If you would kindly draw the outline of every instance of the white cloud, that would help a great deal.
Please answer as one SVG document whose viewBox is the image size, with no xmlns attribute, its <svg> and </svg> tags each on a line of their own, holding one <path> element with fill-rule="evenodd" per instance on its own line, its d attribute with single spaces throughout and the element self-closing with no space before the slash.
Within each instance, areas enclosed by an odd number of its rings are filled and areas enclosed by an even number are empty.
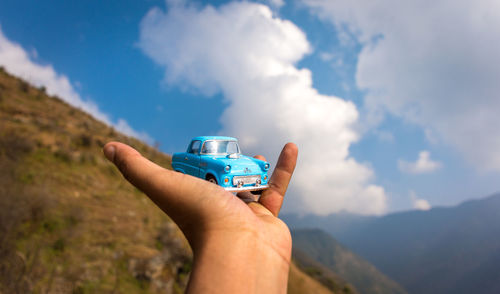
<svg viewBox="0 0 500 294">
<path fill-rule="evenodd" d="M 51 65 L 41 65 L 32 60 L 31 56 L 35 58 L 38 54 L 36 50 L 32 49 L 30 54 L 19 45 L 7 39 L 0 27 L 0 63 L 8 72 L 25 80 L 31 84 L 38 87 L 44 86 L 49 95 L 55 95 L 72 105 L 85 111 L 102 121 L 113 126 L 118 130 L 126 134 L 146 141 L 147 142 L 152 142 L 152 138 L 144 132 L 138 132 L 130 127 L 125 120 L 120 119 L 114 124 L 107 114 L 102 112 L 94 102 L 83 100 L 75 90 L 68 78 L 64 75 L 57 73 Z"/>
<path fill-rule="evenodd" d="M 432 209 L 430 204 L 427 200 L 420 198 L 419 199 L 414 191 L 410 191 L 410 196 L 413 208 L 419 210 L 424 210 L 424 211 Z"/>
<path fill-rule="evenodd" d="M 407 173 L 416 174 L 429 173 L 441 168 L 442 164 L 440 162 L 434 161 L 430 159 L 430 151 L 423 151 L 419 152 L 419 156 L 416 162 L 409 162 L 402 160 L 398 160 L 398 166 L 400 170 Z"/>
<path fill-rule="evenodd" d="M 500 90 L 498 79 L 500 71 L 500 2 L 495 0 L 475 1 L 438 0 L 434 1 L 402 1 L 394 0 L 354 1 L 302 0 L 320 17 L 333 23 L 342 32 L 345 27 L 364 45 L 358 60 L 356 80 L 359 88 L 367 91 L 365 106 L 372 115 L 378 112 L 389 112 L 421 126 L 438 141 L 455 146 L 469 161 L 479 168 L 500 170 L 500 100 L 498 94 Z"/>
<path fill-rule="evenodd" d="M 306 69 L 299 69 L 294 65 L 311 50 L 304 33 L 291 22 L 274 17 L 271 10 L 264 5 L 245 2 L 234 2 L 215 8 L 211 6 L 196 8 L 192 6 L 169 6 L 166 12 L 158 8 L 151 9 L 141 22 L 139 47 L 157 63 L 165 67 L 165 81 L 170 84 L 193 88 L 208 95 L 221 91 L 229 103 L 221 118 L 223 127 L 220 133 L 238 137 L 246 154 L 259 153 L 266 155 L 274 162 L 283 144 L 287 141 L 296 142 L 300 150 L 298 165 L 291 186 L 286 208 L 290 210 L 310 211 L 323 214 L 344 210 L 366 214 L 383 213 L 386 209 L 386 196 L 383 188 L 371 184 L 373 173 L 370 168 L 355 161 L 349 154 L 349 146 L 359 138 L 353 127 L 358 118 L 358 113 L 354 104 L 337 97 L 321 95 L 312 86 L 311 72 Z"/>
</svg>

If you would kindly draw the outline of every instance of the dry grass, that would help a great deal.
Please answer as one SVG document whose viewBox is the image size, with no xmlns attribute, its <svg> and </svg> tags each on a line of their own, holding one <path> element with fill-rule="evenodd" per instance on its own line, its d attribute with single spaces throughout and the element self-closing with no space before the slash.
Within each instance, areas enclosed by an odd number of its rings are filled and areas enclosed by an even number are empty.
<svg viewBox="0 0 500 294">
<path fill-rule="evenodd" d="M 108 292 L 113 293 L 173 291 L 181 293 L 185 286 L 188 274 L 185 269 L 190 267 L 190 251 L 181 233 L 174 225 L 170 237 L 180 242 L 176 246 L 162 245 L 160 251 L 158 238 L 165 226 L 171 222 L 150 200 L 124 180 L 114 167 L 103 158 L 101 148 L 107 141 L 116 140 L 132 145 L 147 157 L 165 167 L 170 168 L 170 157 L 165 155 L 135 139 L 126 137 L 81 111 L 71 107 L 56 97 L 48 97 L 43 89 L 37 89 L 0 71 L 0 186 L 0 293 L 13 293 L 39 292 L 48 293 L 79 293 Z M 151 249 L 156 255 L 147 257 L 164 256 L 168 250 L 178 259 L 167 259 L 158 271 L 172 272 L 169 276 L 164 274 L 157 277 L 141 278 L 141 273 L 130 269 L 130 263 L 144 261 L 136 258 L 138 247 Z M 166 283 L 162 286 L 156 285 L 158 281 Z"/>
<path fill-rule="evenodd" d="M 293 262 L 290 268 L 290 273 L 288 285 L 288 293 L 291 294 L 311 293 L 320 294 L 330 294 L 334 293 L 320 283 L 309 276 L 300 270 Z"/>
</svg>

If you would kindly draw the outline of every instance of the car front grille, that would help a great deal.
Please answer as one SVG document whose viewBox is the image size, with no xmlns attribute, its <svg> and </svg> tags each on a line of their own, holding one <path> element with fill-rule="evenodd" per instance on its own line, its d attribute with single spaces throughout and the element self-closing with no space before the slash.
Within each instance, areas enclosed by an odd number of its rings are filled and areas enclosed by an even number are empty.
<svg viewBox="0 0 500 294">
<path fill-rule="evenodd" d="M 260 175 L 252 175 L 248 176 L 237 176 L 233 177 L 233 185 L 238 185 L 238 182 L 242 181 L 243 183 L 243 185 L 254 184 L 261 178 Z"/>
</svg>

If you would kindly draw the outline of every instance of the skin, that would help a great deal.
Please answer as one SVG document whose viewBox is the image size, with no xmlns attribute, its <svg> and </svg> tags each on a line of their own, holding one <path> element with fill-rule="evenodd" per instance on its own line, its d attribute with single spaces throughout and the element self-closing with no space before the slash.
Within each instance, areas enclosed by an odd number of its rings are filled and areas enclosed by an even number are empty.
<svg viewBox="0 0 500 294">
<path fill-rule="evenodd" d="M 291 257 L 291 237 L 288 227 L 277 217 L 283 202 L 284 196 L 296 164 L 298 151 L 295 144 L 289 143 L 284 146 L 269 182 L 269 186 L 258 199 L 249 192 L 238 194 L 239 198 L 219 186 L 197 178 L 165 169 L 144 158 L 134 149 L 122 143 L 110 142 L 104 146 L 103 152 L 108 159 L 116 165 L 127 180 L 142 191 L 176 223 L 185 235 L 193 250 L 194 260 L 193 269 L 186 293 L 286 293 L 289 268 Z M 265 160 L 264 156 L 255 156 L 260 159 Z"/>
</svg>

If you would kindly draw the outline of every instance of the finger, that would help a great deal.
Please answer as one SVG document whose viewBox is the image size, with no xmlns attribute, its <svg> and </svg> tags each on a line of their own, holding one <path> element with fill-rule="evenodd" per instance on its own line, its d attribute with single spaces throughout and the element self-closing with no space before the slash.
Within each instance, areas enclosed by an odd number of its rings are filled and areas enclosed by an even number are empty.
<svg viewBox="0 0 500 294">
<path fill-rule="evenodd" d="M 266 161 L 266 158 L 264 156 L 260 155 L 255 155 L 254 158 L 264 161 Z"/>
<path fill-rule="evenodd" d="M 259 200 L 260 203 L 270 211 L 273 215 L 277 216 L 282 205 L 284 196 L 296 165 L 298 150 L 297 146 L 293 143 L 287 143 L 284 147 L 279 157 L 277 164 L 269 181 L 269 188 L 265 190 Z"/>
<path fill-rule="evenodd" d="M 258 197 L 258 195 L 255 195 L 250 192 L 246 191 L 242 192 L 240 192 L 235 195 L 246 203 L 250 202 L 254 202 L 257 201 Z"/>
<path fill-rule="evenodd" d="M 142 156 L 134 149 L 124 144 L 116 142 L 110 142 L 104 146 L 103 151 L 107 158 L 115 164 L 126 179 L 132 184 L 142 191 L 181 227 L 188 226 L 193 219 L 197 220 L 202 226 L 205 219 L 217 214 L 217 208 L 222 206 L 216 202 L 219 202 L 227 196 L 224 190 L 203 180 L 180 173 L 165 169 L 155 164 Z"/>
</svg>

